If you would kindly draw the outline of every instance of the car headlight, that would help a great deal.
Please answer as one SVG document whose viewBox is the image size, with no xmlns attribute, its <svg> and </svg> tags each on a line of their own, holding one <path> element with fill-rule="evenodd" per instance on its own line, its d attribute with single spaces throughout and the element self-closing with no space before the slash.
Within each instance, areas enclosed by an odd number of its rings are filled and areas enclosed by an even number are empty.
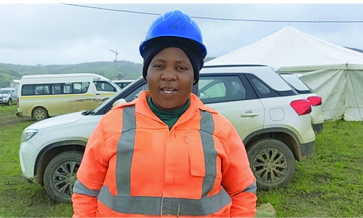
<svg viewBox="0 0 363 218">
<path fill-rule="evenodd" d="M 24 142 L 30 139 L 35 135 L 37 134 L 38 130 L 34 129 L 31 129 L 23 131 L 21 138 L 21 142 Z"/>
</svg>

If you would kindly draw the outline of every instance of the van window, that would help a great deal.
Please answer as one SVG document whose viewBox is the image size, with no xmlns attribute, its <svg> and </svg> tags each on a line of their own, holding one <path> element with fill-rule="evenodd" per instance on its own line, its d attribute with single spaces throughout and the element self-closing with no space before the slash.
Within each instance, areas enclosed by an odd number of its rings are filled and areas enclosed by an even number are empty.
<svg viewBox="0 0 363 218">
<path fill-rule="evenodd" d="M 30 95 L 46 95 L 67 94 L 73 94 L 73 93 L 77 94 L 86 93 L 88 90 L 90 83 L 88 82 L 76 82 L 72 83 L 68 83 L 48 84 L 39 84 L 23 85 L 21 94 L 25 96 Z"/>
<path fill-rule="evenodd" d="M 86 93 L 88 91 L 90 84 L 89 82 L 82 82 L 81 87 L 81 93 Z"/>
<path fill-rule="evenodd" d="M 35 95 L 46 95 L 50 94 L 49 91 L 49 85 L 45 85 L 44 84 L 40 85 L 34 85 Z"/>
<path fill-rule="evenodd" d="M 64 83 L 63 89 L 63 93 L 66 94 L 71 94 L 72 92 L 72 84 L 70 83 L 66 83 L 65 85 Z"/>
<path fill-rule="evenodd" d="M 22 88 L 22 95 L 34 95 L 34 91 L 33 90 L 34 86 L 32 85 L 24 85 Z"/>
<path fill-rule="evenodd" d="M 97 91 L 108 91 L 115 92 L 117 91 L 116 88 L 109 83 L 104 81 L 94 81 L 96 88 Z"/>
<path fill-rule="evenodd" d="M 60 84 L 52 84 L 52 94 L 61 94 L 62 92 L 62 85 Z"/>
</svg>

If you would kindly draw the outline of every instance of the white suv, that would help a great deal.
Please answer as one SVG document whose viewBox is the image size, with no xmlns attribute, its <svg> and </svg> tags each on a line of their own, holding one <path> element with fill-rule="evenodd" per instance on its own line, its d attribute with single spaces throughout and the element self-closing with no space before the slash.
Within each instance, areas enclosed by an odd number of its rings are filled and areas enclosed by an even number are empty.
<svg viewBox="0 0 363 218">
<path fill-rule="evenodd" d="M 233 123 L 244 143 L 247 150 L 252 169 L 257 179 L 258 188 L 265 189 L 279 187 L 290 182 L 295 169 L 295 162 L 307 159 L 313 155 L 315 146 L 315 135 L 312 127 L 310 114 L 311 108 L 310 103 L 297 94 L 283 79 L 268 66 L 210 66 L 202 69 L 199 82 L 193 89 L 194 93 L 198 95 L 203 102 L 218 111 Z M 67 114 L 34 123 L 23 131 L 19 154 L 22 172 L 23 176 L 30 181 L 44 185 L 49 195 L 58 202 L 69 202 L 76 177 L 76 173 L 80 164 L 86 143 L 94 128 L 103 115 L 116 103 L 121 100 L 129 102 L 137 97 L 139 92 L 147 88 L 145 80 L 140 78 L 125 88 L 115 96 L 107 100 L 93 110 Z"/>
</svg>

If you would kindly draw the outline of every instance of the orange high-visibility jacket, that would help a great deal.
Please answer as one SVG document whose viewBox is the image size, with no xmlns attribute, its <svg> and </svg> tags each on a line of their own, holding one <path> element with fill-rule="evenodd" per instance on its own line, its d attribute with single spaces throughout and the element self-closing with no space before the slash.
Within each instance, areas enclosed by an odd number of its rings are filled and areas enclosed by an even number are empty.
<svg viewBox="0 0 363 218">
<path fill-rule="evenodd" d="M 149 108 L 146 99 L 150 92 L 144 91 L 132 102 L 117 106 L 111 110 L 102 118 L 89 139 L 81 165 L 77 173 L 77 180 L 72 198 L 74 213 L 73 217 L 100 217 L 104 216 L 135 217 L 254 217 L 256 212 L 256 187 L 255 178 L 249 166 L 248 160 L 244 146 L 238 134 L 230 122 L 214 110 L 204 105 L 194 94 L 190 95 L 191 103 L 189 107 L 170 130 Z"/>
</svg>

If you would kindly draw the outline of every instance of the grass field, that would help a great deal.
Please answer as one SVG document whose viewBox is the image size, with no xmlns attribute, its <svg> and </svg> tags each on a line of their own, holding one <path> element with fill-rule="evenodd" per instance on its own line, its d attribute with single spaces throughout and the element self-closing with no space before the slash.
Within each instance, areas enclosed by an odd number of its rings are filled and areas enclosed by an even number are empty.
<svg viewBox="0 0 363 218">
<path fill-rule="evenodd" d="M 363 142 L 362 140 L 363 122 L 352 122 L 337 121 L 324 123 L 324 130 L 322 134 L 317 136 L 315 153 L 312 159 L 307 161 L 298 163 L 296 171 L 291 183 L 284 188 L 258 193 L 259 202 L 269 202 L 276 208 L 278 217 L 363 217 L 363 150 Z"/>
<path fill-rule="evenodd" d="M 292 182 L 283 188 L 266 191 L 258 191 L 258 204 L 269 202 L 275 207 L 278 217 L 363 217 L 363 142 L 362 138 L 363 122 L 351 122 L 337 121 L 324 123 L 324 132 L 316 137 L 316 152 L 311 160 L 298 163 Z M 15 116 L 16 106 L 0 106 L 0 170 L 1 174 L 0 181 L 0 217 L 72 217 L 72 204 L 57 204 L 48 197 L 43 187 L 36 184 L 30 184 L 21 178 L 18 154 L 21 133 L 24 128 L 33 122 L 26 120 L 20 120 Z"/>
</svg>

